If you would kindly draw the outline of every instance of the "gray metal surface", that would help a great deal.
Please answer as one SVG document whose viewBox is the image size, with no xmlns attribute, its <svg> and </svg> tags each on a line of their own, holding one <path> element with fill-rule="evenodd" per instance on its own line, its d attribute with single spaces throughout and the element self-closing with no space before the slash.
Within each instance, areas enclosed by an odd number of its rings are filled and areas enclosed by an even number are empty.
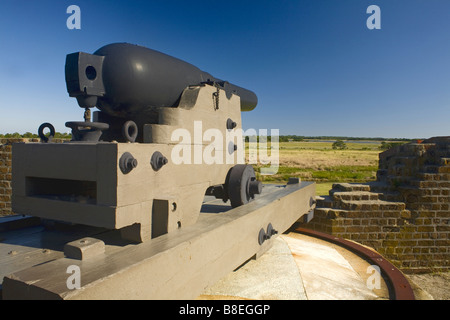
<svg viewBox="0 0 450 320">
<path fill-rule="evenodd" d="M 96 106 L 111 116 L 130 119 L 139 119 L 146 116 L 149 108 L 160 107 L 175 107 L 183 91 L 188 86 L 206 83 L 214 84 L 222 88 L 229 94 L 233 93 L 241 97 L 241 111 L 249 111 L 254 109 L 257 103 L 257 96 L 251 91 L 218 79 L 188 63 L 160 52 L 140 46 L 124 43 L 113 43 L 99 49 L 92 55 L 80 52 L 69 54 L 66 59 L 66 82 L 69 95 L 77 98 L 79 105 L 84 108 Z"/>
</svg>

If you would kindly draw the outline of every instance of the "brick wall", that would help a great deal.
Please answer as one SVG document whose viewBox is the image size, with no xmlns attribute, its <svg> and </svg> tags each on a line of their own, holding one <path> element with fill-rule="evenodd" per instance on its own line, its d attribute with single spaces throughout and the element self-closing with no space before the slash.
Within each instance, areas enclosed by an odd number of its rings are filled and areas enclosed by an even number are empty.
<svg viewBox="0 0 450 320">
<path fill-rule="evenodd" d="M 11 188 L 11 163 L 12 159 L 11 154 L 11 145 L 1 143 L 4 141 L 0 141 L 0 216 L 10 214 L 11 212 L 10 206 Z"/>
<path fill-rule="evenodd" d="M 314 220 L 302 226 L 353 240 L 372 247 L 383 255 L 405 272 L 411 273 L 437 271 L 450 271 L 450 137 L 438 137 L 429 139 L 421 143 L 412 143 L 388 150 L 380 154 L 379 168 L 376 182 L 364 184 L 335 184 L 325 199 L 317 203 Z"/>
</svg>

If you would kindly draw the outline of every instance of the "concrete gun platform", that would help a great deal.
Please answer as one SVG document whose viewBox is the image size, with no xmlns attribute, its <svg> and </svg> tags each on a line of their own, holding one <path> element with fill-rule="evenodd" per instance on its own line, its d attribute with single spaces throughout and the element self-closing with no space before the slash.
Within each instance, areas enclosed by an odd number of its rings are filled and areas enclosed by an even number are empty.
<svg viewBox="0 0 450 320">
<path fill-rule="evenodd" d="M 322 240 L 294 232 L 281 235 L 276 239 L 271 249 L 258 259 L 249 261 L 238 269 L 220 280 L 213 286 L 205 291 L 198 299 L 211 300 L 217 299 L 258 300 L 368 300 L 389 299 L 389 290 L 385 281 L 381 279 L 379 289 L 370 289 L 367 285 L 367 280 L 374 273 L 368 273 L 370 263 L 353 253 L 345 249 Z"/>
<path fill-rule="evenodd" d="M 381 278 L 379 287 L 371 290 L 368 285 L 368 280 L 373 274 L 370 270 L 371 263 L 341 246 L 306 235 L 295 232 L 286 232 L 273 239 L 272 244 L 264 254 L 255 259 L 250 259 L 215 283 L 208 286 L 197 298 L 203 300 L 234 299 L 303 300 L 361 300 L 390 299 L 388 283 Z M 64 257 L 63 247 L 67 243 L 80 238 L 93 236 L 106 242 L 105 253 L 111 254 L 136 246 L 121 239 L 118 231 L 109 231 L 99 228 L 57 223 L 51 220 L 42 224 L 39 218 L 5 217 L 0 232 L 0 285 L 4 276 L 14 272 Z M 229 205 L 213 197 L 205 197 L 202 214 L 214 214 L 228 210 Z M 267 185 L 266 191 L 276 190 L 278 186 Z"/>
<path fill-rule="evenodd" d="M 383 280 L 381 289 L 372 291 L 366 286 L 368 262 L 340 247 L 309 236 L 293 232 L 279 236 L 274 241 L 272 247 L 258 259 L 250 260 L 206 290 L 197 299 L 206 300 L 229 299 L 248 300 L 324 300 L 331 299 L 335 300 L 344 299 L 356 300 L 389 299 L 388 288 Z M 95 232 L 94 228 L 87 228 L 79 229 L 75 232 L 65 232 L 65 238 L 61 239 L 60 235 L 62 226 L 57 224 L 35 225 L 30 220 L 30 226 L 17 233 L 17 238 L 1 239 L 3 243 L 8 242 L 1 250 L 1 259 L 4 266 L 1 271 L 1 281 L 11 268 L 16 269 L 25 268 L 41 261 L 61 258 L 65 255 L 58 247 L 62 246 L 64 242 Z M 111 232 L 107 237 L 115 241 L 117 246 L 125 245 Z M 41 238 L 41 248 L 33 244 L 44 230 L 46 235 Z M 114 250 L 113 246 L 108 246 L 108 250 Z M 5 265 L 7 258 L 10 264 Z"/>
</svg>

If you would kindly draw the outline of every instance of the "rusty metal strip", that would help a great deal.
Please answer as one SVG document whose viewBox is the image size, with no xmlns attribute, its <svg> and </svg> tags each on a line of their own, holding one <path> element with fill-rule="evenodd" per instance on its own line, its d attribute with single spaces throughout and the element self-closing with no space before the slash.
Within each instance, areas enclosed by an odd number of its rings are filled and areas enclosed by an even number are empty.
<svg viewBox="0 0 450 320">
<path fill-rule="evenodd" d="M 321 232 L 298 227 L 293 231 L 318 238 L 341 246 L 372 262 L 376 265 L 380 267 L 381 271 L 385 274 L 393 289 L 394 300 L 416 300 L 411 286 L 405 276 L 393 265 L 382 256 L 376 252 L 361 245 L 354 242 Z"/>
</svg>

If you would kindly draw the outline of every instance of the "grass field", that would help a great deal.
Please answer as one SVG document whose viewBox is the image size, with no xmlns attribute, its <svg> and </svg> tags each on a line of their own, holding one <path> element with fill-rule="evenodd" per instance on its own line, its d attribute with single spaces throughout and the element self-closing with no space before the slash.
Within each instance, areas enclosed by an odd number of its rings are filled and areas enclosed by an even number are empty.
<svg viewBox="0 0 450 320">
<path fill-rule="evenodd" d="M 254 165 L 258 178 L 265 183 L 286 183 L 289 177 L 298 177 L 305 181 L 315 181 L 317 184 L 317 194 L 322 195 L 327 194 L 333 183 L 340 182 L 366 182 L 375 180 L 378 166 L 378 156 L 381 151 L 380 148 L 381 143 L 360 141 L 356 142 L 346 142 L 347 149 L 341 150 L 336 150 L 332 148 L 332 142 L 310 141 L 304 141 L 300 142 L 283 142 L 279 143 L 279 165 L 278 172 L 273 175 L 261 175 L 260 170 L 263 166 L 259 164 Z"/>
</svg>

